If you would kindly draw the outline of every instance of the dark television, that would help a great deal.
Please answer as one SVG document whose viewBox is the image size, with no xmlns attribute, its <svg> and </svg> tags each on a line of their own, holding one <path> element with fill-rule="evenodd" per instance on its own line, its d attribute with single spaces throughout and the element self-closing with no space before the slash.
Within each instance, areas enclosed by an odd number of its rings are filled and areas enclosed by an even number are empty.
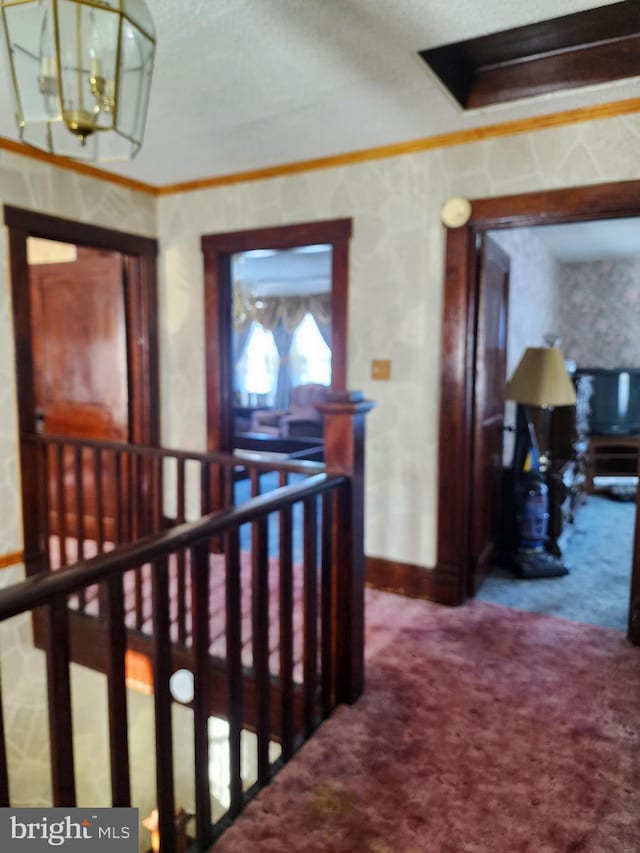
<svg viewBox="0 0 640 853">
<path fill-rule="evenodd" d="M 640 368 L 632 369 L 621 368 L 619 369 L 580 369 L 576 375 L 586 375 L 592 377 L 593 391 L 589 404 L 590 408 L 589 419 L 589 432 L 594 435 L 633 435 L 640 434 Z"/>
</svg>

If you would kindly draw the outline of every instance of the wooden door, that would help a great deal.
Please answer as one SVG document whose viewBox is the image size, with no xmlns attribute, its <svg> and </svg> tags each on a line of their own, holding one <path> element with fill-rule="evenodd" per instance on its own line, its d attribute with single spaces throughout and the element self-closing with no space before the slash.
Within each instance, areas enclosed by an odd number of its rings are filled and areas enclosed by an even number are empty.
<svg viewBox="0 0 640 853">
<path fill-rule="evenodd" d="M 32 322 L 32 343 L 36 412 L 34 428 L 54 435 L 127 442 L 129 435 L 126 320 L 122 255 L 84 249 L 76 262 L 32 265 L 30 271 Z M 50 454 L 49 521 L 52 532 L 66 531 L 70 535 L 76 535 L 77 523 L 75 512 L 78 480 L 73 452 L 66 451 L 63 460 L 64 498 L 60 496 L 59 459 Z M 82 471 L 84 534 L 93 538 L 98 528 L 96 521 L 98 501 L 95 480 L 95 455 L 84 452 L 81 461 Z M 115 492 L 108 478 L 104 478 L 101 494 L 104 516 L 104 532 L 109 538 L 116 510 Z M 65 518 L 62 526 L 60 516 L 63 512 Z"/>
<path fill-rule="evenodd" d="M 491 562 L 499 517 L 502 464 L 506 370 L 506 353 L 509 283 L 509 257 L 485 235 L 482 243 L 479 268 L 475 361 L 470 544 L 470 595 L 475 594 L 486 576 Z"/>
</svg>

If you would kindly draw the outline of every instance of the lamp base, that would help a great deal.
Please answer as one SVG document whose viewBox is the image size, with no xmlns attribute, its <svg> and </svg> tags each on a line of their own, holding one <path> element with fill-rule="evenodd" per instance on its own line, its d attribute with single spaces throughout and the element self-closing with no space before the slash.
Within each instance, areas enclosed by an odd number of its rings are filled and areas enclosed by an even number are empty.
<svg viewBox="0 0 640 853">
<path fill-rule="evenodd" d="M 529 579 L 546 578 L 566 575 L 569 573 L 559 557 L 553 555 L 542 549 L 525 549 L 519 548 L 515 556 L 515 570 L 519 577 L 523 579 Z"/>
</svg>

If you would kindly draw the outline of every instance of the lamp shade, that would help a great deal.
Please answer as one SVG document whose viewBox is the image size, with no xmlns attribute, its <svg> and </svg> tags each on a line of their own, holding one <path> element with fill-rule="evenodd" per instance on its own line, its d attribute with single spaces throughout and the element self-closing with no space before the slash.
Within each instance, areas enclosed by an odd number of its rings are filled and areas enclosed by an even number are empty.
<svg viewBox="0 0 640 853">
<path fill-rule="evenodd" d="M 506 388 L 506 398 L 522 404 L 540 407 L 546 407 L 572 405 L 576 404 L 576 392 L 565 366 L 563 354 L 560 349 L 553 347 L 541 347 L 537 348 L 527 348 Z"/>
</svg>

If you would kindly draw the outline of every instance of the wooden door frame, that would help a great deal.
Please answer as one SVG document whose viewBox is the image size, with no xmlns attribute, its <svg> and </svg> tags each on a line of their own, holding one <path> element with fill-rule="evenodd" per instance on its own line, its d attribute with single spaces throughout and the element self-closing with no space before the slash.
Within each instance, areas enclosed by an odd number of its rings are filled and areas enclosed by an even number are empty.
<svg viewBox="0 0 640 853">
<path fill-rule="evenodd" d="M 501 304 L 504 308 L 504 326 L 505 344 L 501 351 L 506 369 L 506 337 L 508 329 L 509 292 L 510 272 L 510 256 L 500 245 L 493 240 L 486 238 L 478 249 L 480 261 L 478 269 L 478 315 L 475 327 L 483 352 L 487 352 L 483 345 L 488 316 L 486 307 L 482 303 L 482 285 L 488 281 L 486 274 L 490 266 L 495 270 L 499 269 L 502 275 L 501 288 L 502 299 Z M 468 584 L 467 595 L 474 596 L 489 572 L 496 543 L 493 535 L 481 551 L 476 553 L 479 514 L 473 513 L 470 517 L 470 522 L 468 530 L 470 570 L 468 574 Z M 486 375 L 482 369 L 484 362 L 474 361 L 474 381 L 476 389 L 480 386 L 479 393 L 474 394 L 473 403 L 472 426 L 473 430 L 472 445 L 476 448 L 482 437 L 478 427 L 485 422 L 480 413 L 487 399 Z M 473 493 L 480 486 L 483 477 L 482 470 L 486 468 L 486 456 L 473 449 L 471 458 L 472 466 L 470 473 L 470 500 L 473 504 Z M 496 430 L 500 437 L 500 467 L 503 453 L 504 403 L 502 405 Z M 495 519 L 499 517 L 499 506 L 491 508 L 492 516 L 491 530 L 495 531 Z M 498 479 L 494 488 L 499 489 Z M 504 399 L 504 386 L 501 390 Z"/>
<path fill-rule="evenodd" d="M 8 232 L 9 260 L 12 299 L 19 434 L 24 435 L 33 432 L 35 420 L 34 372 L 31 338 L 31 302 L 27 241 L 30 236 L 91 248 L 118 252 L 123 256 L 128 285 L 126 297 L 130 442 L 139 444 L 156 445 L 159 440 L 159 380 L 157 282 L 156 263 L 158 243 L 153 239 L 4 205 L 4 222 Z M 38 506 L 37 457 L 35 445 L 21 440 L 20 447 L 25 564 L 28 575 L 41 570 L 44 547 L 41 524 L 33 522 L 34 508 Z"/>
<path fill-rule="evenodd" d="M 441 592 L 440 601 L 449 604 L 462 604 L 467 597 L 471 571 L 468 534 L 471 511 L 471 481 L 475 362 L 478 264 L 476 247 L 485 233 L 491 230 L 617 218 L 640 215 L 640 181 L 627 181 L 475 200 L 469 222 L 461 228 L 447 230 L 443 304 L 440 398 L 438 500 L 436 586 Z M 635 559 L 633 581 L 640 596 L 640 559 Z M 640 601 L 634 605 L 640 610 Z"/>
<path fill-rule="evenodd" d="M 231 363 L 232 340 L 231 317 L 232 284 L 231 277 L 231 259 L 233 254 L 254 249 L 285 249 L 314 244 L 327 244 L 332 246 L 332 390 L 346 391 L 347 353 L 348 276 L 349 243 L 352 233 L 352 219 L 338 219 L 214 234 L 201 237 L 201 246 L 204 258 L 204 306 L 207 413 L 207 448 L 210 452 L 231 450 L 233 437 Z"/>
</svg>

